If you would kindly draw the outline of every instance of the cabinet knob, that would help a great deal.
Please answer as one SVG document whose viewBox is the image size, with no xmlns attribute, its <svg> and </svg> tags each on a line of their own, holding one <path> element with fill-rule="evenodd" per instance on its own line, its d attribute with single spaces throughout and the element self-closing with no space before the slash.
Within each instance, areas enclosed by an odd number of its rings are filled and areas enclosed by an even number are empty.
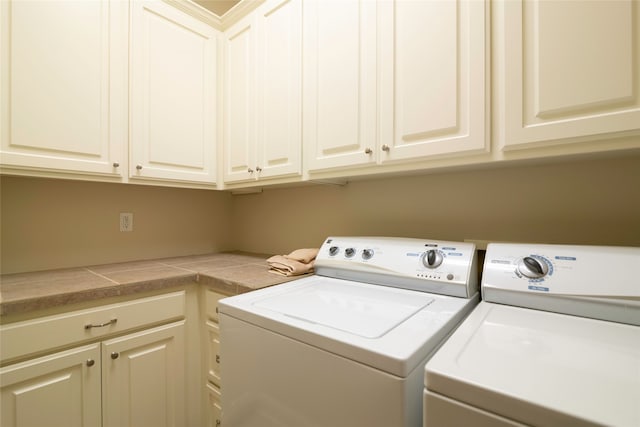
<svg viewBox="0 0 640 427">
<path fill-rule="evenodd" d="M 142 170 L 143 166 L 139 164 L 137 166 L 136 164 L 136 168 L 138 171 Z"/>
<path fill-rule="evenodd" d="M 256 166 L 256 170 L 257 172 L 261 172 L 262 170 L 263 169 L 259 166 Z"/>
<path fill-rule="evenodd" d="M 114 162 L 112 166 L 115 168 L 118 168 L 120 166 L 119 162 Z"/>
<path fill-rule="evenodd" d="M 390 151 L 390 147 L 388 145 L 384 144 L 385 145 L 382 145 L 381 149 L 386 152 Z"/>
<path fill-rule="evenodd" d="M 220 355 L 216 355 L 216 363 L 218 363 L 219 365 L 220 361 Z"/>
<path fill-rule="evenodd" d="M 248 173 L 252 174 L 250 173 L 254 173 L 254 170 L 250 168 L 248 168 L 247 172 L 248 170 Z"/>
<path fill-rule="evenodd" d="M 364 152 L 364 153 L 370 155 L 368 154 L 372 154 L 373 150 L 372 152 L 371 148 L 366 148 Z"/>
<path fill-rule="evenodd" d="M 91 367 L 95 365 L 95 361 L 92 359 L 88 359 L 86 362 L 86 366 Z"/>
<path fill-rule="evenodd" d="M 113 359 L 114 360 L 119 358 L 119 353 L 117 352 L 112 352 L 110 356 L 112 360 Z"/>
</svg>

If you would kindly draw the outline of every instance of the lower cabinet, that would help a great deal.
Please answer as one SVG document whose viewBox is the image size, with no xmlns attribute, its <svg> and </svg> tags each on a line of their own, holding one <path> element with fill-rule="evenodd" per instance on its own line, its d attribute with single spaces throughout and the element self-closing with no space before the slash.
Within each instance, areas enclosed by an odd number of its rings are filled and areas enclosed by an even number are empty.
<svg viewBox="0 0 640 427">
<path fill-rule="evenodd" d="M 206 379 L 205 384 L 206 410 L 207 427 L 219 427 L 222 423 L 221 390 L 220 353 L 220 337 L 218 319 L 218 301 L 226 296 L 207 289 L 204 291 L 205 311 L 204 327 L 205 335 L 205 375 Z"/>
<path fill-rule="evenodd" d="M 178 322 L 107 341 L 102 344 L 103 406 L 103 427 L 142 427 L 181 426 L 185 424 L 185 391 L 184 382 L 185 374 L 184 351 L 184 321 Z"/>
<path fill-rule="evenodd" d="M 188 325 L 188 300 L 196 294 L 191 287 L 183 290 L 79 310 L 71 311 L 14 322 L 3 318 L 4 323 L 0 324 L 0 357 L 3 365 L 0 369 L 0 426 L 5 427 L 182 427 L 199 424 L 199 418 L 189 414 L 186 407 L 192 394 L 188 378 L 192 368 L 186 362 L 187 335 Z"/>
<path fill-rule="evenodd" d="M 184 398 L 184 320 L 174 323 L 26 361 L 0 369 L 1 399 L 1 423 L 2 427 L 51 426 L 81 427 L 100 426 L 108 427 L 183 426 L 185 421 Z"/>
</svg>

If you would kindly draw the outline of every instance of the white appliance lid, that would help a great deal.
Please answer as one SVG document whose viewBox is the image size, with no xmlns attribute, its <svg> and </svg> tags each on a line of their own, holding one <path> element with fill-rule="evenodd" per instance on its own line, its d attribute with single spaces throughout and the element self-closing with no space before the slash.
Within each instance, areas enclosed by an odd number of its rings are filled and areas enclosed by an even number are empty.
<svg viewBox="0 0 640 427">
<path fill-rule="evenodd" d="M 440 295 L 319 276 L 311 276 L 274 286 L 220 300 L 221 326 L 224 327 L 224 316 L 228 315 L 244 321 L 248 327 L 260 327 L 381 370 L 400 377 L 405 377 L 425 359 L 455 327 L 477 303 L 478 295 L 471 299 Z"/>
<path fill-rule="evenodd" d="M 336 329 L 366 338 L 379 338 L 433 302 L 433 298 L 425 293 L 416 294 L 403 292 L 398 293 L 381 286 L 374 287 L 362 293 L 362 287 L 354 283 L 323 282 L 319 287 L 317 280 L 307 283 L 286 294 L 270 295 L 254 301 L 252 306 L 274 311 L 290 317 Z"/>
<path fill-rule="evenodd" d="M 592 423 L 601 425 L 640 426 L 640 327 L 636 326 L 482 302 L 476 308 L 425 366 L 425 381 L 426 389 L 526 424 L 538 424 L 541 420 L 550 425 L 588 425 Z"/>
</svg>

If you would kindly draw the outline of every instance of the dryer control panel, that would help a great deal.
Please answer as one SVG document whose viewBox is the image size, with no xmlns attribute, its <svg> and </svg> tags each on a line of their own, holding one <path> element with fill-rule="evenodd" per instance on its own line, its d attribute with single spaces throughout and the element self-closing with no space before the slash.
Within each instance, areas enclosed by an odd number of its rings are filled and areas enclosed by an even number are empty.
<svg viewBox="0 0 640 427">
<path fill-rule="evenodd" d="M 326 276 L 415 290 L 469 298 L 478 292 L 476 252 L 474 244 L 423 239 L 378 237 L 329 237 L 324 242 L 315 261 L 316 274 Z"/>
<path fill-rule="evenodd" d="M 488 245 L 482 277 L 482 296 L 486 301 L 622 322 L 640 324 L 640 282 L 637 275 L 637 267 L 640 263 L 640 248 L 563 245 L 518 244 L 493 243 Z"/>
</svg>

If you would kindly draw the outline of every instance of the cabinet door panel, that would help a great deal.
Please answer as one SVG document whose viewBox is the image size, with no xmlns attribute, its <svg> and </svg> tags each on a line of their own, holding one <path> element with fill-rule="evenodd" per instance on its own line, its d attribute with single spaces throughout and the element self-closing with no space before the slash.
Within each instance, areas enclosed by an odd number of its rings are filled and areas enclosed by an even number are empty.
<svg viewBox="0 0 640 427">
<path fill-rule="evenodd" d="M 640 98 L 636 89 L 640 84 L 640 34 L 637 30 L 640 23 L 640 8 L 631 0 L 609 1 L 585 1 L 568 2 L 556 1 L 506 2 L 499 10 L 500 24 L 504 31 L 498 54 L 502 56 L 504 83 L 504 138 L 501 145 L 506 149 L 534 146 L 552 140 L 572 139 L 577 142 L 582 138 L 617 132 L 639 131 L 640 127 Z"/>
<path fill-rule="evenodd" d="M 132 9 L 132 130 L 132 163 L 130 169 L 131 177 L 138 177 L 201 182 L 213 184 L 215 180 L 215 105 L 217 32 L 205 24 L 161 2 L 132 2 Z"/>
<path fill-rule="evenodd" d="M 101 427 L 100 368 L 100 344 L 94 344 L 0 368 L 1 399 L 0 424 L 5 427 L 60 426 L 77 427 Z M 87 363 L 88 359 L 94 362 L 90 367 Z"/>
<path fill-rule="evenodd" d="M 232 182 L 253 179 L 255 175 L 256 158 L 255 153 L 256 142 L 254 109 L 255 101 L 255 26 L 253 16 L 249 16 L 238 23 L 226 33 L 225 52 L 225 119 L 224 140 L 225 162 L 224 178 L 225 182 Z"/>
<path fill-rule="evenodd" d="M 301 173 L 301 163 L 302 133 L 301 125 L 302 57 L 302 0 L 278 0 L 266 3 L 258 12 L 260 39 L 258 67 L 259 72 L 258 81 L 259 92 L 258 107 L 258 137 L 260 177 L 278 176 Z"/>
<path fill-rule="evenodd" d="M 110 1 L 87 2 L 67 1 L 46 2 L 4 1 L 0 6 L 0 26 L 2 49 L 1 66 L 2 118 L 0 126 L 2 142 L 2 165 L 52 170 L 84 172 L 118 176 L 120 168 L 113 164 L 125 161 L 123 148 L 127 140 L 126 117 L 126 3 Z"/>
<path fill-rule="evenodd" d="M 377 2 L 352 0 L 337 2 L 316 0 L 304 4 L 304 28 L 303 65 L 305 78 L 303 123 L 305 146 L 309 148 L 307 160 L 309 170 L 375 163 L 375 155 L 365 153 L 367 148 L 374 150 L 377 139 L 377 89 L 376 78 L 377 44 L 376 19 Z"/>
<path fill-rule="evenodd" d="M 391 25 L 395 40 L 391 55 L 386 54 L 387 60 L 382 63 L 384 84 L 387 89 L 382 98 L 382 121 L 383 125 L 381 142 L 391 147 L 382 153 L 381 162 L 485 150 L 488 145 L 486 120 L 488 116 L 485 91 L 486 77 L 486 14 L 484 2 L 464 0 L 443 2 L 436 2 L 400 0 L 384 4 L 386 9 L 381 15 L 394 21 Z M 386 34 L 385 39 L 394 37 Z M 381 25 L 390 25 L 383 21 Z"/>
<path fill-rule="evenodd" d="M 102 348 L 103 370 L 103 422 L 105 427 L 150 426 L 182 426 L 185 421 L 185 390 L 184 321 L 182 321 L 103 342 Z"/>
</svg>

